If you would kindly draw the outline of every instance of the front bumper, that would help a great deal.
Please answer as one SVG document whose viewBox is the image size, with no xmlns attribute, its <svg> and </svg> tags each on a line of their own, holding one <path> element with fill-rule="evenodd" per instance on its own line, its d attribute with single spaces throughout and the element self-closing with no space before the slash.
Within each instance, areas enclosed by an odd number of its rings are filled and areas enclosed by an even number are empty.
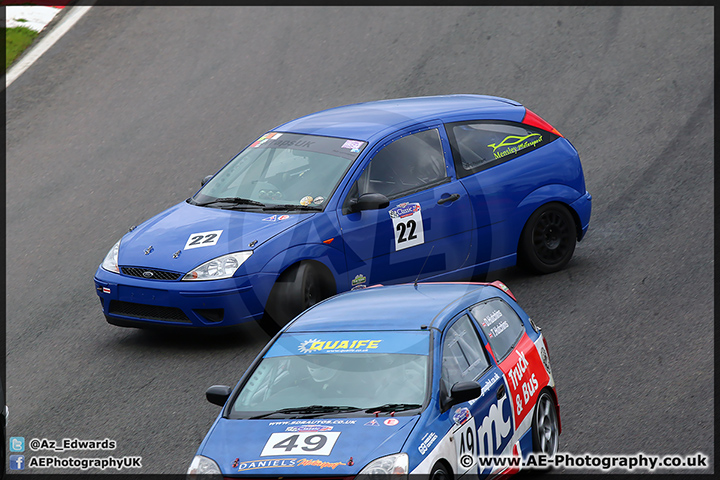
<svg viewBox="0 0 720 480">
<path fill-rule="evenodd" d="M 99 267 L 94 277 L 95 288 L 100 300 L 104 314 L 108 322 L 115 325 L 133 327 L 171 326 L 176 327 L 224 327 L 259 319 L 263 313 L 265 303 L 275 279 L 274 275 L 262 274 L 219 280 L 187 282 L 179 281 L 148 280 L 106 271 Z"/>
</svg>

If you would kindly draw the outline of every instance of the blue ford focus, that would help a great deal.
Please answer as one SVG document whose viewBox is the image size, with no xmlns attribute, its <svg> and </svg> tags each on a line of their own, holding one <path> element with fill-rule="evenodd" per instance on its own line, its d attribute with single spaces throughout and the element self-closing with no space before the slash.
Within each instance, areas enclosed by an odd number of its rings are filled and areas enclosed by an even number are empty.
<svg viewBox="0 0 720 480">
<path fill-rule="evenodd" d="M 341 293 L 306 310 L 273 338 L 255 360 L 235 388 L 216 384 L 206 391 L 207 400 L 224 407 L 197 450 L 189 468 L 190 478 L 295 478 L 409 478 L 449 479 L 468 474 L 482 477 L 516 471 L 520 460 L 532 453 L 552 456 L 557 452 L 561 430 L 558 401 L 546 341 L 540 329 L 517 304 L 513 295 L 503 283 L 486 284 L 448 283 L 394 285 Z"/>
<path fill-rule="evenodd" d="M 336 293 L 373 284 L 401 283 L 417 279 L 437 281 L 461 280 L 518 264 L 538 273 L 552 273 L 566 266 L 587 230 L 592 206 L 577 151 L 555 128 L 516 101 L 483 95 L 449 95 L 368 102 L 331 109 L 290 121 L 257 138 L 214 175 L 204 178 L 201 189 L 192 197 L 133 228 L 112 247 L 93 278 L 107 321 L 118 326 L 223 327 L 257 319 L 272 334 L 309 306 Z"/>
</svg>

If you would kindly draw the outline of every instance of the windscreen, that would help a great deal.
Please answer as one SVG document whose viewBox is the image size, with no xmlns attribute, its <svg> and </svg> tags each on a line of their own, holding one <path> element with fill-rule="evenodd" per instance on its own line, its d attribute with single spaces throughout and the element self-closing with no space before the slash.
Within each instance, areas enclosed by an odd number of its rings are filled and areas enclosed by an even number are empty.
<svg viewBox="0 0 720 480">
<path fill-rule="evenodd" d="M 424 403 L 428 382 L 429 334 L 424 332 L 349 332 L 344 334 L 284 335 L 269 350 L 243 387 L 232 408 L 231 417 L 247 418 L 258 412 L 270 412 L 285 409 L 312 406 L 332 406 L 352 407 L 362 410 L 388 405 L 397 405 L 400 412 L 404 406 L 418 408 Z"/>
<path fill-rule="evenodd" d="M 224 208 L 225 203 L 217 199 L 241 199 L 247 202 L 234 204 L 233 208 L 250 209 L 278 205 L 315 207 L 322 208 L 352 163 L 360 154 L 367 143 L 356 140 L 278 132 L 271 132 L 262 136 L 239 154 L 209 181 L 192 199 L 195 204 Z"/>
</svg>

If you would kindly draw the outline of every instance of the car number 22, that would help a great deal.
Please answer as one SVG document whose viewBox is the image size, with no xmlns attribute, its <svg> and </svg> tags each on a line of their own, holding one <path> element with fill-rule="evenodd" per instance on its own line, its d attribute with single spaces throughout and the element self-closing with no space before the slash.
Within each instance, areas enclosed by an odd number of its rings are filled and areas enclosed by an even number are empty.
<svg viewBox="0 0 720 480">
<path fill-rule="evenodd" d="M 419 204 L 406 204 L 400 205 L 391 211 L 390 215 L 392 216 L 393 227 L 395 231 L 395 243 L 396 251 L 400 250 L 424 243 L 424 229 L 421 211 Z"/>
<path fill-rule="evenodd" d="M 186 243 L 184 248 L 185 250 L 195 248 L 208 246 L 212 246 L 216 245 L 221 234 L 224 230 L 215 230 L 217 231 L 212 231 L 195 233 L 191 234 L 188 239 Z"/>
<path fill-rule="evenodd" d="M 265 445 L 260 456 L 296 455 L 300 454 L 319 455 L 329 456 L 331 451 L 341 432 L 281 432 L 272 434 Z"/>
</svg>

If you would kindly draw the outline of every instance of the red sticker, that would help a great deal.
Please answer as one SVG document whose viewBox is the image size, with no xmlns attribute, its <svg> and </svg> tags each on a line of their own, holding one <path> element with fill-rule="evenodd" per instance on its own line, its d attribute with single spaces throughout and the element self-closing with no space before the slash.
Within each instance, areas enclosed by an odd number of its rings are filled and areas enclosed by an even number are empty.
<svg viewBox="0 0 720 480">
<path fill-rule="evenodd" d="M 510 390 L 516 426 L 532 411 L 540 391 L 548 383 L 549 378 L 535 345 L 525 333 L 514 349 L 499 366 L 506 376 Z"/>
</svg>

